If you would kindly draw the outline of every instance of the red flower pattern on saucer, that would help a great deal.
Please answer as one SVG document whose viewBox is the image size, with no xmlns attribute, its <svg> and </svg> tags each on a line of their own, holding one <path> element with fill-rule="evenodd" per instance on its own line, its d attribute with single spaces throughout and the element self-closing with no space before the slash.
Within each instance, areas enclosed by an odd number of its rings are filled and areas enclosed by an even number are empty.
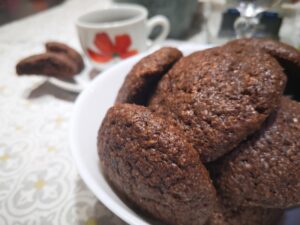
<svg viewBox="0 0 300 225">
<path fill-rule="evenodd" d="M 104 32 L 101 33 L 97 33 L 94 39 L 94 43 L 97 48 L 100 51 L 96 52 L 88 47 L 88 51 L 87 49 L 88 54 L 91 58 L 93 60 L 100 63 L 105 63 L 110 61 L 118 57 L 122 59 L 124 59 L 134 55 L 138 53 L 138 51 L 136 50 L 129 50 L 130 47 L 132 43 L 130 36 L 128 34 L 124 34 L 115 36 L 115 43 L 113 43 L 109 36 Z"/>
</svg>

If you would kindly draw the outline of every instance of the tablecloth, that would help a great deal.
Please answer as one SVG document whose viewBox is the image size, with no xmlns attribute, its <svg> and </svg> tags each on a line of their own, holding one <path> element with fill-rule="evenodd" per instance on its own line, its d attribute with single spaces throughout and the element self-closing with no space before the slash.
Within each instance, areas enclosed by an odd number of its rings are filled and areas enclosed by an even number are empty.
<svg viewBox="0 0 300 225">
<path fill-rule="evenodd" d="M 102 205 L 88 189 L 78 175 L 70 154 L 68 143 L 68 134 L 69 120 L 76 95 L 61 90 L 53 86 L 42 77 L 17 77 L 15 71 L 15 64 L 22 57 L 43 51 L 45 42 L 49 40 L 63 41 L 80 50 L 74 23 L 75 19 L 81 14 L 95 8 L 106 7 L 110 1 L 102 0 L 73 0 L 68 1 L 57 7 L 25 19 L 0 27 L 0 225 L 64 225 L 68 224 L 93 225 L 97 224 L 106 225 L 121 225 L 125 224 Z"/>
</svg>

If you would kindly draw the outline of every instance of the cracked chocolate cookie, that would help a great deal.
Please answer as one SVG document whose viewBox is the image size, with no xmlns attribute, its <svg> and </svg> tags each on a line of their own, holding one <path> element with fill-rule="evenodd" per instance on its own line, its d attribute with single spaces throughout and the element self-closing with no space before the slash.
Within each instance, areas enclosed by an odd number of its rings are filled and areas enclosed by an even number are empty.
<svg viewBox="0 0 300 225">
<path fill-rule="evenodd" d="M 60 78 L 68 78 L 72 77 L 76 74 L 77 70 L 76 64 L 65 55 L 61 54 L 52 53 L 48 52 L 49 53 L 45 53 L 31 56 L 24 59 L 19 62 L 16 67 L 16 71 L 18 75 L 43 75 L 52 76 Z"/>
<path fill-rule="evenodd" d="M 103 170 L 108 180 L 118 193 L 128 202 L 155 218 L 171 225 L 181 225 L 185 224 L 194 225 L 200 225 L 204 224 L 212 212 L 216 201 L 216 197 L 215 190 L 212 184 L 207 171 L 201 162 L 198 153 L 182 136 L 176 127 L 169 125 L 166 121 L 152 113 L 150 110 L 142 106 L 127 104 L 117 104 L 109 110 L 101 126 L 98 136 L 98 150 Z"/>
<path fill-rule="evenodd" d="M 157 51 L 142 59 L 134 66 L 125 79 L 124 83 L 119 91 L 116 101 L 118 103 L 133 103 L 137 104 L 146 105 L 149 98 L 155 89 L 158 82 L 162 76 L 166 74 L 168 70 L 172 67 L 174 63 L 182 57 L 182 53 L 178 49 L 169 47 L 164 47 Z"/>
<path fill-rule="evenodd" d="M 300 100 L 300 90 L 298 86 L 300 82 L 300 51 L 295 48 L 284 43 L 269 39 L 255 38 L 242 38 L 244 39 L 239 39 L 232 41 L 224 46 L 230 47 L 240 45 L 241 47 L 245 46 L 255 48 L 259 48 L 265 51 L 277 59 L 277 61 L 281 64 L 284 69 L 285 74 L 288 76 L 288 80 L 287 85 L 285 90 L 285 94 L 291 96 L 295 99 Z"/>
<path fill-rule="evenodd" d="M 256 206 L 274 208 L 283 208 L 294 207 L 300 205 L 300 103 L 293 101 L 286 97 L 281 100 L 281 106 L 277 113 L 271 116 L 261 130 L 248 140 L 243 143 L 230 154 L 219 162 L 217 166 L 217 186 L 222 195 L 239 205 L 250 206 Z"/>
<path fill-rule="evenodd" d="M 237 39 L 229 42 L 224 46 L 229 47 L 240 45 L 246 47 L 250 47 L 254 49 L 256 48 L 260 48 L 274 57 L 285 67 L 285 65 L 290 63 L 294 64 L 294 66 L 298 67 L 299 72 L 300 70 L 300 52 L 296 49 L 284 43 L 276 41 L 271 39 L 255 38 L 243 38 L 241 39 Z"/>
<path fill-rule="evenodd" d="M 149 108 L 165 118 L 171 119 L 183 132 L 188 140 L 199 153 L 203 162 L 209 162 L 217 159 L 230 151 L 251 134 L 260 129 L 262 124 L 272 111 L 277 108 L 286 83 L 286 77 L 283 72 L 282 68 L 274 58 L 268 54 L 260 50 L 251 48 L 237 46 L 230 48 L 220 47 L 197 52 L 190 55 L 179 60 L 160 81 L 156 91 L 150 101 Z"/>
<path fill-rule="evenodd" d="M 65 44 L 58 42 L 47 42 L 45 45 L 47 53 L 48 52 L 57 53 L 66 55 L 68 57 L 73 61 L 74 61 L 77 67 L 77 69 L 76 73 L 79 73 L 84 67 L 84 63 L 81 55 L 74 49 Z"/>
</svg>

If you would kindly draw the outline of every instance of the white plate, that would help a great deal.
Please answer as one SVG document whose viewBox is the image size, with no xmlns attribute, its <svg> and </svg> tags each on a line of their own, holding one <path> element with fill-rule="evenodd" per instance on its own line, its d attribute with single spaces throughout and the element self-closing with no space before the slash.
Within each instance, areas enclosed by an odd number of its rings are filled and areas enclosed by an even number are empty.
<svg viewBox="0 0 300 225">
<path fill-rule="evenodd" d="M 83 91 L 88 85 L 91 81 L 91 77 L 90 79 L 89 74 L 91 72 L 92 68 L 90 65 L 90 64 L 86 58 L 84 58 L 84 61 L 85 67 L 80 73 L 73 77 L 74 82 L 72 83 L 68 81 L 63 80 L 58 78 L 52 77 L 47 78 L 48 82 L 64 90 L 76 93 L 79 93 Z"/>
<path fill-rule="evenodd" d="M 86 89 L 81 93 L 76 102 L 71 122 L 70 141 L 71 149 L 74 160 L 80 174 L 85 183 L 103 204 L 122 219 L 131 225 L 149 225 L 149 223 L 124 204 L 109 186 L 99 168 L 99 161 L 96 144 L 97 133 L 101 123 L 107 111 L 114 103 L 118 91 L 126 75 L 132 67 L 143 55 L 140 55 L 124 61 L 109 69 L 96 77 Z M 209 46 L 184 44 L 178 47 L 186 54 L 188 54 L 196 50 L 207 48 Z M 286 223 L 286 225 L 295 225 L 291 219 L 291 223 Z M 299 213 L 292 212 L 290 213 L 299 215 Z M 295 218 L 293 215 L 290 219 Z"/>
</svg>

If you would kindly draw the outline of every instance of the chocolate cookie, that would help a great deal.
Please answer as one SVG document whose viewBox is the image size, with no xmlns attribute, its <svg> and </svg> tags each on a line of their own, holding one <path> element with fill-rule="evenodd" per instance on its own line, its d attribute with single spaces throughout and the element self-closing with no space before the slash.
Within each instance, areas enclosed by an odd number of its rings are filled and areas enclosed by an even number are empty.
<svg viewBox="0 0 300 225">
<path fill-rule="evenodd" d="M 132 69 L 127 76 L 119 92 L 117 97 L 116 102 L 121 103 L 133 103 L 137 104 L 146 105 L 148 100 L 156 86 L 158 82 L 161 78 L 173 65 L 178 59 L 182 57 L 182 53 L 178 49 L 169 47 L 164 47 L 159 50 L 140 60 Z"/>
<path fill-rule="evenodd" d="M 200 161 L 198 153 L 182 136 L 176 127 L 169 125 L 165 121 L 151 112 L 146 108 L 142 106 L 127 104 L 118 104 L 109 110 L 101 126 L 98 136 L 98 149 L 103 171 L 112 186 L 128 201 L 153 217 L 171 225 L 180 225 L 184 224 L 195 225 L 203 225 L 210 215 L 216 201 L 215 190 L 212 184 L 207 171 Z"/>
<path fill-rule="evenodd" d="M 281 209 L 272 209 L 253 207 L 237 207 L 233 206 L 229 203 L 223 200 L 223 201 L 219 200 L 217 206 L 214 211 L 205 225 L 278 225 L 285 211 Z"/>
<path fill-rule="evenodd" d="M 281 100 L 281 106 L 277 113 L 271 116 L 261 130 L 248 140 L 243 143 L 230 154 L 218 163 L 217 170 L 218 170 L 217 185 L 222 195 L 239 205 L 250 206 L 257 206 L 275 208 L 285 208 L 300 205 L 300 103 L 293 101 L 286 97 Z"/>
<path fill-rule="evenodd" d="M 298 86 L 300 82 L 300 51 L 286 44 L 273 40 L 269 39 L 253 38 L 245 38 L 243 39 L 238 39 L 230 42 L 225 46 L 230 47 L 238 45 L 251 47 L 254 49 L 259 48 L 265 51 L 274 57 L 275 57 L 285 70 L 285 72 L 288 78 L 287 86 L 285 90 L 285 94 L 293 96 L 294 99 L 300 100 L 300 90 Z"/>
<path fill-rule="evenodd" d="M 47 42 L 45 45 L 47 53 L 48 52 L 50 52 L 64 54 L 68 57 L 73 61 L 74 61 L 77 67 L 77 73 L 81 72 L 84 67 L 84 63 L 81 55 L 74 49 L 65 44 L 58 42 Z"/>
<path fill-rule="evenodd" d="M 42 54 L 34 55 L 26 58 L 22 60 L 17 64 L 16 69 L 18 75 L 44 75 L 58 77 L 69 78 L 75 75 L 77 70 L 77 65 L 66 56 L 62 54 L 48 53 L 44 53 Z"/>
<path fill-rule="evenodd" d="M 183 58 L 177 62 L 161 80 L 156 91 L 149 104 L 150 108 L 165 118 L 172 118 L 174 122 L 184 133 L 187 139 L 200 154 L 203 162 L 209 162 L 214 160 L 229 152 L 249 135 L 260 129 L 262 124 L 272 111 L 278 107 L 280 99 L 286 83 L 286 77 L 283 72 L 281 67 L 275 59 L 265 52 L 255 49 L 237 46 L 232 48 L 224 48 L 220 47 L 194 53 L 189 56 Z"/>
<path fill-rule="evenodd" d="M 300 51 L 299 51 L 291 46 L 288 45 L 271 39 L 255 38 L 244 38 L 240 39 L 237 39 L 233 41 L 228 42 L 225 46 L 234 46 L 239 45 L 254 48 L 252 49 L 259 48 L 265 51 L 277 59 L 284 67 L 285 63 L 291 62 L 296 66 L 297 66 L 300 72 Z"/>
</svg>

